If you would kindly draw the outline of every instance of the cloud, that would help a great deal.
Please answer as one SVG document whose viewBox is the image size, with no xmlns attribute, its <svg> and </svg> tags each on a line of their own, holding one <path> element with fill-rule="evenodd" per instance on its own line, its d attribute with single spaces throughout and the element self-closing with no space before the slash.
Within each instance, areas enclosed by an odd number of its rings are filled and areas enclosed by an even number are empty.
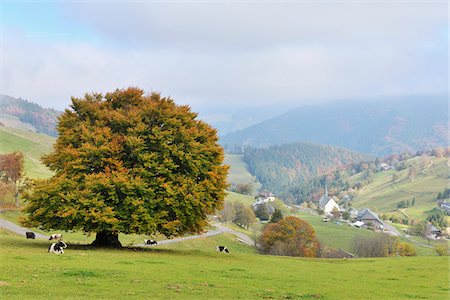
<svg viewBox="0 0 450 300">
<path fill-rule="evenodd" d="M 90 32 L 88 40 L 40 39 L 29 35 L 26 28 L 14 29 L 3 27 L 3 51 L 1 65 L 1 92 L 37 101 L 47 106 L 62 108 L 68 105 L 70 96 L 81 96 L 88 91 L 107 91 L 128 86 L 139 86 L 147 91 L 154 90 L 173 97 L 177 102 L 196 106 L 209 105 L 252 106 L 292 101 L 301 104 L 345 97 L 368 97 L 376 95 L 440 93 L 447 93 L 447 54 L 448 48 L 446 3 L 367 3 L 333 4 L 328 2 L 310 3 L 193 3 L 146 3 L 132 4 L 95 2 L 61 4 L 60 11 L 75 24 Z"/>
</svg>

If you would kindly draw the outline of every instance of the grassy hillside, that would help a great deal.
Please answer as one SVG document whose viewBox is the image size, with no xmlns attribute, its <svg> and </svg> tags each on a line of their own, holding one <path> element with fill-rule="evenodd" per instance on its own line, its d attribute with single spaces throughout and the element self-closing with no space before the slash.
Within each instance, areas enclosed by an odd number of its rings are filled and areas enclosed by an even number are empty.
<svg viewBox="0 0 450 300">
<path fill-rule="evenodd" d="M 225 201 L 232 202 L 240 202 L 244 204 L 248 205 L 252 204 L 255 200 L 256 199 L 252 196 L 236 193 L 229 191 L 227 191 L 227 195 L 226 196 Z"/>
<path fill-rule="evenodd" d="M 404 165 L 416 167 L 417 174 L 413 180 L 408 175 L 409 167 L 397 173 L 399 178 L 395 181 L 392 180 L 393 170 L 375 173 L 372 182 L 365 186 L 355 194 L 355 198 L 352 202 L 354 206 L 358 208 L 367 207 L 379 212 L 387 212 L 397 210 L 397 202 L 415 199 L 415 205 L 401 210 L 407 215 L 412 218 L 424 218 L 424 212 L 436 207 L 436 198 L 438 193 L 443 191 L 448 184 L 449 175 L 448 158 L 442 157 L 439 158 L 431 156 L 432 157 L 415 157 L 405 161 Z M 361 174 L 357 174 L 349 178 L 349 181 L 352 185 L 361 179 Z"/>
<path fill-rule="evenodd" d="M 243 156 L 238 154 L 225 154 L 224 164 L 231 166 L 230 167 L 228 177 L 228 184 L 246 184 L 251 183 L 253 186 L 253 193 L 255 193 L 261 188 L 261 184 L 257 181 L 255 177 L 251 175 L 248 169 L 246 164 L 243 160 Z"/>
<path fill-rule="evenodd" d="M 263 256 L 245 252 L 225 254 L 216 252 L 209 247 L 202 249 L 187 249 L 184 245 L 181 249 L 111 250 L 94 250 L 81 246 L 69 245 L 64 255 L 58 256 L 47 253 L 48 241 L 28 240 L 0 231 L 0 257 L 2 264 L 0 271 L 0 288 L 2 297 L 9 299 L 89 298 L 132 299 L 150 298 L 155 299 L 316 299 L 403 299 L 407 298 L 432 299 L 448 299 L 448 269 L 447 258 L 439 257 L 392 258 L 343 260 L 321 259 L 302 259 L 286 257 Z"/>
<path fill-rule="evenodd" d="M 25 169 L 26 175 L 32 178 L 45 178 L 51 176 L 51 173 L 40 161 L 41 156 L 51 151 L 55 139 L 47 135 L 30 132 L 4 127 L 0 127 L 0 153 L 7 153 L 17 151 L 21 151 L 25 157 Z"/>
</svg>

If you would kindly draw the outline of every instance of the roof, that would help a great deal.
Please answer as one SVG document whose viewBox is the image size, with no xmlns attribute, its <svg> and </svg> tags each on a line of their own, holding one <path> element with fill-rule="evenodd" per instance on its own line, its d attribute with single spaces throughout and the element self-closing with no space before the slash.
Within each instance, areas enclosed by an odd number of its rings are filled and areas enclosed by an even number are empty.
<svg viewBox="0 0 450 300">
<path fill-rule="evenodd" d="M 440 232 L 440 229 L 439 229 L 433 225 L 432 224 L 428 224 L 428 228 L 430 231 L 431 232 Z"/>
<path fill-rule="evenodd" d="M 265 198 L 270 197 L 274 197 L 274 194 L 270 192 L 266 191 L 261 191 L 258 196 L 261 197 Z"/>
<path fill-rule="evenodd" d="M 364 209 L 358 213 L 357 218 L 359 220 L 375 220 L 382 224 L 384 223 L 379 219 L 379 218 L 377 214 L 372 211 L 368 208 L 366 208 Z"/>
</svg>

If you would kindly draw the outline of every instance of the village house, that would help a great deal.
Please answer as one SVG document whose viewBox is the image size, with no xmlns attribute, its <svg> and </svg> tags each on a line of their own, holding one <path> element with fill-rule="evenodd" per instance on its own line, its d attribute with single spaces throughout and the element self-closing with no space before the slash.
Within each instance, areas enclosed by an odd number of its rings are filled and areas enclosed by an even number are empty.
<svg viewBox="0 0 450 300">
<path fill-rule="evenodd" d="M 442 237 L 442 233 L 440 229 L 431 224 L 427 224 L 426 233 L 427 238 L 437 240 L 435 239 L 439 239 Z"/>
<path fill-rule="evenodd" d="M 275 195 L 273 193 L 266 191 L 261 191 L 256 198 L 255 202 L 251 205 L 255 208 L 258 205 L 265 204 L 275 201 L 276 199 Z"/>
<path fill-rule="evenodd" d="M 378 167 L 379 170 L 382 171 L 387 171 L 391 169 L 391 166 L 385 163 L 381 163 Z"/>
<path fill-rule="evenodd" d="M 367 225 L 371 225 L 372 227 L 380 229 L 384 229 L 384 224 L 377 214 L 372 211 L 368 208 L 364 209 L 358 213 L 357 218 L 358 221 L 362 222 Z"/>
<path fill-rule="evenodd" d="M 444 210 L 448 213 L 450 213 L 450 203 L 449 203 L 444 200 L 445 201 L 439 201 L 438 203 L 438 207 L 439 207 Z"/>
</svg>

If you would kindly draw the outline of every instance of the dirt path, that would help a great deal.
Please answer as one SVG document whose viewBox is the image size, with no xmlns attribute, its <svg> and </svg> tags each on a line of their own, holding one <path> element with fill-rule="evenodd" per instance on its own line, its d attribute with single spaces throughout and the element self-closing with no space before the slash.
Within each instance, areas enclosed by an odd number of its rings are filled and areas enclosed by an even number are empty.
<svg viewBox="0 0 450 300">
<path fill-rule="evenodd" d="M 255 241 L 246 235 L 242 233 L 229 228 L 224 226 L 219 223 L 215 223 L 214 226 L 218 229 L 208 231 L 203 234 L 184 237 L 170 239 L 158 241 L 158 245 L 151 245 L 152 248 L 159 245 L 163 245 L 173 243 L 200 238 L 208 237 L 217 235 L 225 233 L 230 233 L 236 236 L 240 242 L 244 243 L 251 246 L 255 246 Z M 151 246 L 149 245 L 141 244 L 137 244 L 134 246 Z"/>
<path fill-rule="evenodd" d="M 225 233 L 230 233 L 236 236 L 239 240 L 241 242 L 251 246 L 255 246 L 255 242 L 251 238 L 244 234 L 226 227 L 218 223 L 213 225 L 218 229 L 208 231 L 203 234 L 177 238 L 158 241 L 158 245 L 161 245 L 173 243 L 194 239 L 208 237 L 217 235 Z M 32 230 L 22 227 L 1 218 L 0 219 L 0 228 L 2 228 L 15 233 L 21 235 L 25 237 L 27 232 L 32 232 Z M 36 238 L 43 239 L 47 239 L 50 237 L 48 236 L 37 233 L 35 233 Z M 134 246 L 150 246 L 143 244 L 137 244 Z"/>
<path fill-rule="evenodd" d="M 16 233 L 25 237 L 26 236 L 26 232 L 32 232 L 32 230 L 22 227 L 19 226 L 13 223 L 8 221 L 1 218 L 0 219 L 0 227 L 10 231 Z M 49 239 L 49 236 L 44 235 L 37 233 L 35 233 L 36 238 L 43 239 Z"/>
</svg>

